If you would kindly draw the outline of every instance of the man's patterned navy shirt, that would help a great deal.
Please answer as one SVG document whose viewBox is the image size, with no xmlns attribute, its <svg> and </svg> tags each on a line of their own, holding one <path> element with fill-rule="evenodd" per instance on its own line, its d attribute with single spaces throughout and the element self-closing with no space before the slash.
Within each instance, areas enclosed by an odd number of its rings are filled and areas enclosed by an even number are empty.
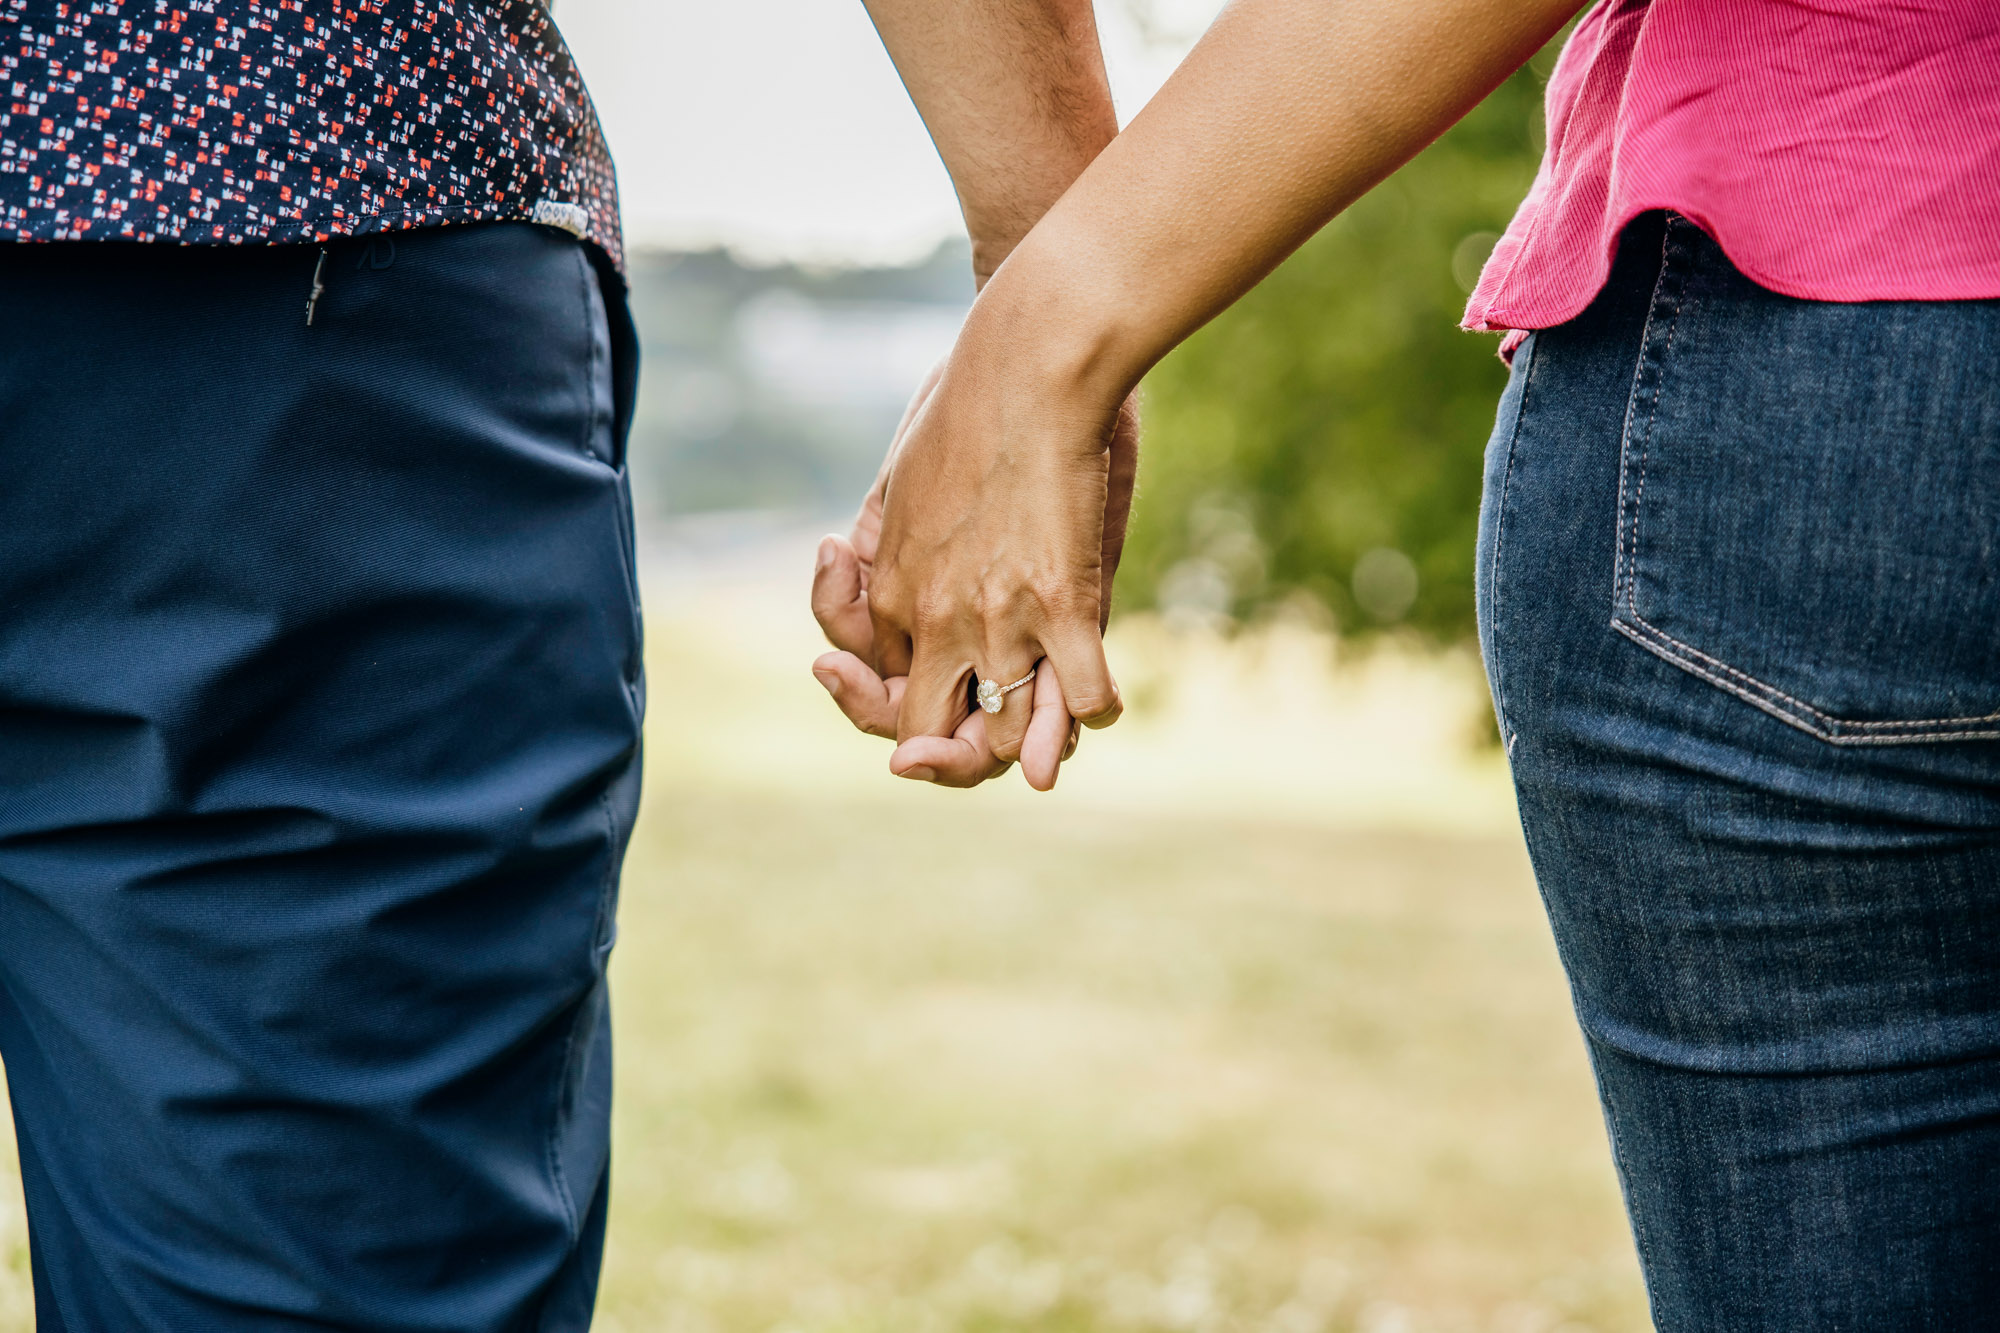
<svg viewBox="0 0 2000 1333">
<path fill-rule="evenodd" d="M 481 220 L 528 219 L 570 229 L 622 262 L 615 178 L 600 127 L 576 67 L 540 0 L 0 0 L 0 237 L 21 240 L 125 239 L 199 243 L 284 242 Z"/>
</svg>

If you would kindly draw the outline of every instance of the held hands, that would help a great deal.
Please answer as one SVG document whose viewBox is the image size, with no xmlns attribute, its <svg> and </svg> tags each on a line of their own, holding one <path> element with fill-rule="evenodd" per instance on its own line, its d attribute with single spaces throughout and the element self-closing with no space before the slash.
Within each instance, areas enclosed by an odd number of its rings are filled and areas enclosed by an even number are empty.
<svg viewBox="0 0 2000 1333">
<path fill-rule="evenodd" d="M 890 769 L 899 776 L 957 786 L 974 786 L 1019 760 L 1029 784 L 1046 791 L 1076 742 L 1078 722 L 1107 726 L 1121 707 L 1100 643 L 1111 582 L 1122 547 L 1136 461 L 1136 416 L 1125 402 L 1138 377 L 1087 394 L 1074 340 L 1048 335 L 1075 330 L 1051 320 L 1036 283 L 1005 277 L 1042 220 L 1119 133 L 1090 0 L 866 0 L 866 6 L 951 175 L 971 242 L 977 297 L 951 354 L 913 400 L 849 540 L 829 537 L 820 550 L 812 603 L 835 651 L 815 662 L 815 673 L 857 727 L 898 741 Z M 1009 689 L 991 713 L 971 704 L 974 683 Z"/>
<path fill-rule="evenodd" d="M 858 729 L 899 741 L 890 766 L 897 775 L 953 786 L 975 786 L 1019 760 L 1030 786 L 1047 791 L 1076 743 L 1076 725 L 1109 726 L 1122 708 L 1101 647 L 1112 581 L 1122 551 L 1137 461 L 1137 413 L 1130 399 L 1109 412 L 1013 373 L 968 336 L 913 398 L 849 538 L 829 537 L 819 547 L 812 594 L 814 613 L 835 650 L 814 662 L 814 673 Z M 1034 686 L 1009 693 L 993 715 L 968 705 L 972 678 L 1010 684 L 1033 671 Z"/>
</svg>

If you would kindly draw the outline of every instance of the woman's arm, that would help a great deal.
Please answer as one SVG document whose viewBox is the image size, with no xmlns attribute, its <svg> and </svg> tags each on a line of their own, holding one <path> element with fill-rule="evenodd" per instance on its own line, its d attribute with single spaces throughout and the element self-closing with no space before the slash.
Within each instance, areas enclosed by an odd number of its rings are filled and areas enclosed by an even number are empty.
<svg viewBox="0 0 2000 1333">
<path fill-rule="evenodd" d="M 1147 369 L 1186 336 L 1244 293 L 1319 227 L 1449 127 L 1561 28 L 1580 0 L 1234 0 L 1165 87 L 1017 247 L 977 300 L 940 383 L 910 426 L 890 478 L 872 599 L 878 656 L 911 669 L 900 717 L 896 772 L 932 766 L 961 711 L 966 672 L 1008 679 L 1046 654 L 1077 718 L 1103 725 L 1119 708 L 1098 635 L 1100 530 L 1112 415 Z"/>
<path fill-rule="evenodd" d="M 1044 221 L 1008 283 L 981 312 L 996 322 L 1033 323 L 1043 372 L 1118 399 L 1163 354 L 1239 297 L 1330 219 L 1457 121 L 1557 32 L 1581 5 L 1579 0 L 1235 0 L 1159 94 Z"/>
</svg>

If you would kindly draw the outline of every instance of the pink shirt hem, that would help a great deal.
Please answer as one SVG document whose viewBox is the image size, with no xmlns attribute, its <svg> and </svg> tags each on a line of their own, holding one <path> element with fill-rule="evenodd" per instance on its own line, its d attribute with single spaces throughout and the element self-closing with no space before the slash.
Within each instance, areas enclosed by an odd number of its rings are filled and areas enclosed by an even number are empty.
<svg viewBox="0 0 2000 1333">
<path fill-rule="evenodd" d="M 1549 147 L 1534 185 L 1484 270 L 1466 310 L 1465 328 L 1518 330 L 1551 327 L 1580 314 L 1604 284 L 1624 225 L 1649 209 L 1674 209 L 1705 229 L 1746 276 L 1771 290 L 1806 299 L 1845 301 L 2000 298 L 2000 5 L 1928 0 L 1604 0 L 1583 19 L 1567 44 L 1548 88 Z"/>
</svg>

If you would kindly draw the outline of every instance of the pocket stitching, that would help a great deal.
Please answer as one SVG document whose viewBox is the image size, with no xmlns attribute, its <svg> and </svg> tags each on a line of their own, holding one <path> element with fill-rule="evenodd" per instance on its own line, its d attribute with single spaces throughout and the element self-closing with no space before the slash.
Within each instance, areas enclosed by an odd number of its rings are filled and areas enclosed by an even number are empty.
<svg viewBox="0 0 2000 1333">
<path fill-rule="evenodd" d="M 1908 734 L 1855 736 L 1816 727 L 1764 697 L 1755 694 L 1663 646 L 1632 625 L 1614 619 L 1612 628 L 1667 662 L 1702 679 L 1789 724 L 1829 744 L 1842 746 L 1885 745 L 1932 740 L 1961 740 L 2000 739 L 2000 730 L 1959 730 Z M 1751 683 L 1811 712 L 1817 711 L 1748 676 Z M 1925 722 L 1860 724 L 1829 719 L 1835 726 L 1882 725 L 1923 726 Z M 1647 631 L 1683 648 L 1687 647 L 1647 624 Z M 1975 718 L 1964 720 L 1974 725 L 1990 719 Z M 1700 657 L 1698 650 L 1686 650 Z M 1718 663 L 1725 670 L 1735 670 Z"/>
<path fill-rule="evenodd" d="M 1633 621 L 1649 633 L 1747 684 L 1824 721 L 1831 732 L 1850 730 L 1887 730 L 1918 727 L 1965 727 L 2000 721 L 2000 713 L 1914 720 L 1847 720 L 1828 713 L 1705 653 L 1661 630 L 1638 613 L 1634 604 L 1629 612 Z"/>
<path fill-rule="evenodd" d="M 1661 307 L 1674 254 L 1677 219 L 1670 219 L 1664 240 L 1661 269 L 1641 339 L 1640 375 L 1652 370 L 1652 392 L 1639 460 L 1639 475 L 1631 503 L 1629 536 L 1621 531 L 1615 572 L 1612 628 L 1669 662 L 1828 743 L 1839 745 L 1887 744 L 1956 739 L 2000 739 L 2000 729 L 1981 731 L 1972 728 L 2000 721 L 2000 711 L 1984 715 L 1908 720 L 1847 720 L 1827 713 L 1680 640 L 1646 620 L 1636 608 L 1636 570 L 1644 489 L 1665 369 L 1676 336 L 1686 273 L 1676 274 L 1665 343 L 1656 358 L 1648 356 L 1654 343 L 1653 320 Z M 1639 387 L 1637 383 L 1628 411 L 1621 456 L 1619 507 L 1619 528 L 1626 527 L 1626 485 L 1631 468 L 1632 421 Z M 1683 654 L 1699 659 L 1769 697 L 1761 697 L 1688 660 Z M 1822 721 L 1818 726 L 1779 705 L 1778 701 Z M 1619 591 L 1631 623 L 1620 616 Z M 1949 730 L 1911 731 L 1928 727 Z"/>
<path fill-rule="evenodd" d="M 1674 274 L 1676 280 L 1665 343 L 1656 357 L 1651 354 L 1654 338 L 1652 328 L 1654 317 L 1659 312 L 1670 274 L 1674 273 L 1674 222 L 1670 219 L 1664 233 L 1661 266 L 1641 338 L 1639 375 L 1650 371 L 1653 383 L 1640 458 L 1639 476 L 1631 507 L 1630 556 L 1625 558 L 1626 543 L 1621 541 L 1622 576 L 1629 604 L 1636 619 L 1636 567 L 1640 517 L 1651 446 L 1663 384 L 1666 362 L 1676 338 L 1685 274 Z M 1632 436 L 1632 419 L 1638 386 L 1635 375 L 1635 396 L 1629 403 L 1621 455 L 1628 455 Z M 1625 524 L 1624 492 L 1630 470 L 1628 458 L 1621 457 L 1620 488 L 1620 526 Z"/>
<path fill-rule="evenodd" d="M 1494 637 L 1496 645 L 1500 634 L 1501 592 L 1503 577 L 1502 559 L 1508 501 L 1518 442 L 1538 366 L 1539 340 L 1531 335 L 1527 345 L 1528 361 L 1511 431 L 1508 437 L 1507 456 L 1495 512 L 1495 533 L 1490 602 Z M 1504 751 L 1511 756 L 1518 733 L 1508 725 L 1501 655 L 1494 653 L 1494 674 L 1493 689 L 1496 717 L 1502 731 Z"/>
</svg>

